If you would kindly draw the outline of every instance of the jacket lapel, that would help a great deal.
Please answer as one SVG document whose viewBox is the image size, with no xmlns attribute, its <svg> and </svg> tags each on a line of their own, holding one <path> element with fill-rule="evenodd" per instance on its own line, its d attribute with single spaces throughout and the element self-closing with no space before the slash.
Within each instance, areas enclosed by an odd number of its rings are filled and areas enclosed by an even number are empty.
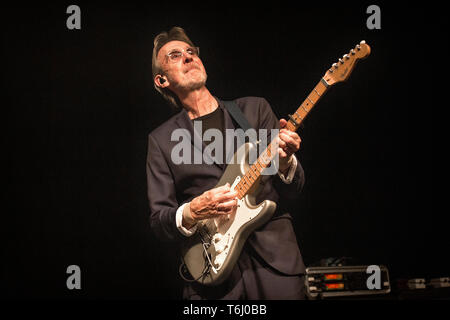
<svg viewBox="0 0 450 320">
<path fill-rule="evenodd" d="M 234 139 L 226 139 L 227 135 L 226 133 L 227 129 L 235 130 L 236 128 L 234 124 L 230 114 L 229 113 L 226 109 L 224 105 L 220 100 L 219 103 L 219 107 L 221 107 L 223 111 L 224 115 L 224 121 L 225 135 L 224 139 L 225 148 L 224 152 L 226 152 L 225 164 L 222 167 L 222 169 L 225 169 L 227 165 L 232 158 L 234 154 Z"/>
</svg>

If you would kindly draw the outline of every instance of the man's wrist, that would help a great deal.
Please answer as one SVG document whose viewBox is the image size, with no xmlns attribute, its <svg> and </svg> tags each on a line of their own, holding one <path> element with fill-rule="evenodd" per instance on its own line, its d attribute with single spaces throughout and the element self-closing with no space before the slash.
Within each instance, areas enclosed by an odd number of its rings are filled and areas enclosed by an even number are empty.
<svg viewBox="0 0 450 320">
<path fill-rule="evenodd" d="M 281 168 L 280 166 L 279 171 L 283 176 L 286 176 L 288 174 L 289 170 L 292 165 L 293 161 L 293 155 L 291 155 L 287 163 L 285 168 Z"/>
<path fill-rule="evenodd" d="M 295 156 L 296 155 L 292 155 L 292 162 L 284 174 L 280 171 L 279 170 L 278 174 L 280 178 L 285 184 L 289 184 L 292 183 L 293 180 L 296 172 L 297 166 L 297 160 Z"/>
<path fill-rule="evenodd" d="M 190 203 L 187 203 L 185 207 L 183 209 L 182 218 L 182 224 L 186 229 L 190 229 L 196 224 L 196 220 L 192 217 L 190 207 Z"/>
</svg>

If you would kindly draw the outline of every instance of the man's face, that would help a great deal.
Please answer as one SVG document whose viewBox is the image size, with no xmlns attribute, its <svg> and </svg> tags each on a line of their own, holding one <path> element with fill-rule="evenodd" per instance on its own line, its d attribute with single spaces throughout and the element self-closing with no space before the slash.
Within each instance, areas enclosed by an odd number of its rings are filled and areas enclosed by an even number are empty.
<svg viewBox="0 0 450 320">
<path fill-rule="evenodd" d="M 181 41 L 170 41 L 162 47 L 158 53 L 157 58 L 168 80 L 168 88 L 187 90 L 195 90 L 201 88 L 206 84 L 207 74 L 200 58 L 196 55 L 189 54 L 189 44 Z M 182 52 L 182 56 L 174 61 L 167 55 L 174 52 Z"/>
</svg>

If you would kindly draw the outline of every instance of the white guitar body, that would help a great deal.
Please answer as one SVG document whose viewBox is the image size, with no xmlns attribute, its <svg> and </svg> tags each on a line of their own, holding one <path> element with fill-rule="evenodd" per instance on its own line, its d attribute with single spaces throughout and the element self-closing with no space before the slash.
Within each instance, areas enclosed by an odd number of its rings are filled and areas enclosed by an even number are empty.
<svg viewBox="0 0 450 320">
<path fill-rule="evenodd" d="M 197 232 L 186 240 L 182 248 L 183 260 L 192 277 L 202 284 L 209 285 L 217 285 L 223 282 L 231 272 L 242 250 L 244 244 L 251 232 L 266 223 L 272 217 L 277 205 L 272 201 L 266 200 L 258 204 L 255 203 L 255 197 L 262 186 L 262 182 L 254 184 L 246 196 L 238 201 L 238 208 L 234 214 L 212 219 L 204 220 L 198 223 Z M 233 189 L 235 186 L 249 169 L 248 156 L 252 149 L 257 147 L 250 143 L 246 143 L 234 154 L 233 163 L 228 165 L 216 187 L 229 183 Z"/>
</svg>

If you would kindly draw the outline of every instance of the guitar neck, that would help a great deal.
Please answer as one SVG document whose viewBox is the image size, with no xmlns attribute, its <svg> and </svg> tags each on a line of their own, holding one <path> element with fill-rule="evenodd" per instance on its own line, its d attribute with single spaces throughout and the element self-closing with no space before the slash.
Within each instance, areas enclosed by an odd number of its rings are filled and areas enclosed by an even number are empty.
<svg viewBox="0 0 450 320">
<path fill-rule="evenodd" d="M 335 63 L 334 63 L 296 111 L 291 115 L 289 115 L 289 119 L 285 127 L 288 130 L 295 132 L 299 127 L 311 110 L 325 93 L 329 87 L 339 82 L 345 81 L 349 76 L 359 59 L 364 59 L 370 54 L 371 50 L 370 46 L 363 40 Z M 252 164 L 247 172 L 235 187 L 238 192 L 240 198 L 244 197 L 260 176 L 265 168 L 270 167 L 273 159 L 278 151 L 277 145 L 271 142 L 268 146 L 262 153 L 254 164 Z"/>
<path fill-rule="evenodd" d="M 270 143 L 258 158 L 256 162 L 250 166 L 250 168 L 242 178 L 240 182 L 236 185 L 235 189 L 238 193 L 238 196 L 241 200 L 247 193 L 260 176 L 265 168 L 269 166 L 277 151 L 277 148 Z M 311 110 L 325 93 L 330 85 L 322 78 L 296 111 L 290 116 L 285 128 L 295 132 Z"/>
<path fill-rule="evenodd" d="M 327 82 L 322 78 L 296 111 L 291 115 L 289 115 L 289 120 L 285 128 L 291 131 L 296 131 L 314 106 L 315 106 L 322 96 L 324 95 L 328 88 Z"/>
</svg>

